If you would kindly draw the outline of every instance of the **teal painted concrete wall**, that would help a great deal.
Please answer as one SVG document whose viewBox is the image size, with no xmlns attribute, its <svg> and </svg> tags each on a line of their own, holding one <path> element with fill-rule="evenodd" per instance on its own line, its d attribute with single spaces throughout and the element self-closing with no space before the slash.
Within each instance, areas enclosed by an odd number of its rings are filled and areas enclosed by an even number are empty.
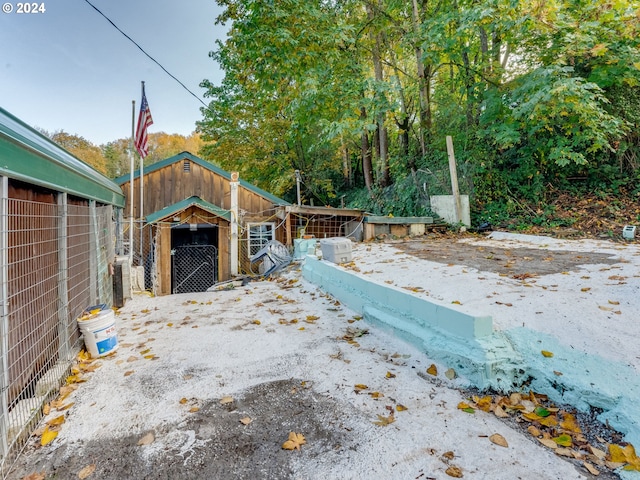
<svg viewBox="0 0 640 480">
<path fill-rule="evenodd" d="M 626 365 L 573 349 L 551 336 L 524 327 L 501 332 L 493 331 L 491 317 L 467 315 L 456 310 L 369 280 L 338 265 L 319 260 L 311 254 L 304 259 L 303 277 L 337 299 L 351 309 L 363 315 L 365 321 L 381 329 L 391 332 L 425 352 L 430 358 L 452 368 L 475 386 L 483 389 L 490 388 L 505 393 L 522 389 L 548 395 L 557 404 L 571 405 L 584 412 L 594 407 L 604 411 L 597 417 L 625 435 L 625 440 L 640 446 L 640 410 L 637 405 L 640 394 L 640 376 L 636 370 Z M 634 472 L 625 472 L 623 478 L 640 479 Z M 548 358 L 540 354 L 542 350 L 553 352 L 553 357 Z"/>
</svg>

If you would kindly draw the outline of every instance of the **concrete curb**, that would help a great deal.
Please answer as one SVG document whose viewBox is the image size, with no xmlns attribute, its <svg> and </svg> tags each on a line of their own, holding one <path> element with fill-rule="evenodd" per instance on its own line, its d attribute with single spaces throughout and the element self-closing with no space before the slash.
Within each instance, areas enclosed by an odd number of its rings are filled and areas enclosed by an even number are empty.
<svg viewBox="0 0 640 480">
<path fill-rule="evenodd" d="M 391 332 L 422 349 L 433 359 L 453 368 L 477 387 L 483 389 L 489 388 L 502 392 L 512 391 L 528 382 L 531 390 L 548 395 L 553 401 L 571 405 L 584 412 L 593 407 L 604 410 L 598 418 L 624 434 L 627 441 L 640 446 L 640 411 L 635 407 L 640 396 L 640 377 L 634 369 L 626 365 L 574 350 L 562 344 L 554 337 L 525 328 L 518 328 L 502 332 L 493 331 L 492 317 L 469 315 L 428 299 L 420 298 L 390 286 L 381 285 L 342 267 L 307 255 L 302 269 L 303 277 L 333 296 L 351 309 L 363 315 L 365 321 Z M 554 353 L 549 359 L 540 353 L 543 349 Z M 625 471 L 625 478 L 640 478 L 634 471 L 629 477 Z"/>
</svg>

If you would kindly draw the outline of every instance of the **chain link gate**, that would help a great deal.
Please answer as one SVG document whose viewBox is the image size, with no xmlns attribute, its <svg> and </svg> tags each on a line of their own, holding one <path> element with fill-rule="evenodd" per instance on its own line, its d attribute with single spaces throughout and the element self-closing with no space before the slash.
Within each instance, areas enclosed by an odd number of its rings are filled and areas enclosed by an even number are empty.
<svg viewBox="0 0 640 480">
<path fill-rule="evenodd" d="M 212 245 L 186 245 L 173 248 L 172 254 L 172 289 L 174 294 L 182 293 L 203 292 L 216 283 L 218 279 L 217 265 L 218 261 L 218 249 Z"/>
</svg>

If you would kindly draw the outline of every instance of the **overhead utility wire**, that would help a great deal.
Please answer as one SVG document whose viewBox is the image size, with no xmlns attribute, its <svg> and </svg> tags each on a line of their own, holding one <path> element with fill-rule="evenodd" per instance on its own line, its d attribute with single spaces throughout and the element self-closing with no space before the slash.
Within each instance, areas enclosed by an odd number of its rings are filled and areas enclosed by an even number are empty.
<svg viewBox="0 0 640 480">
<path fill-rule="evenodd" d="M 84 0 L 88 4 L 102 16 L 115 28 L 124 36 L 130 41 L 151 60 L 155 63 L 166 73 L 184 88 L 188 92 L 202 104 L 206 108 L 210 107 L 199 97 L 194 93 L 186 86 L 176 77 L 172 74 L 161 64 L 154 58 L 144 50 L 141 46 L 122 30 L 108 17 L 100 10 L 88 0 Z"/>
</svg>

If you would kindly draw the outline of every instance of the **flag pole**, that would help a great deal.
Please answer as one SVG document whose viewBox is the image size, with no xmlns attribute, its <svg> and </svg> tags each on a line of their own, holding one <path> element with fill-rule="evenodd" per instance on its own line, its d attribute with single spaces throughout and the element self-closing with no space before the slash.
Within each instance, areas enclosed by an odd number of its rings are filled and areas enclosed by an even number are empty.
<svg viewBox="0 0 640 480">
<path fill-rule="evenodd" d="M 133 149 L 134 147 L 135 114 L 135 100 L 132 100 L 132 113 L 131 130 L 130 149 L 129 153 L 130 159 L 130 185 L 129 204 L 130 208 L 129 225 L 129 262 L 132 267 L 133 265 L 133 249 L 134 247 L 133 242 L 134 208 L 134 172 L 135 166 Z"/>
<path fill-rule="evenodd" d="M 143 198 L 144 190 L 144 183 L 143 168 L 144 157 L 140 156 L 140 214 L 140 253 L 141 263 L 144 267 L 143 242 L 143 234 L 144 202 Z M 141 80 L 141 98 L 144 97 L 144 86 L 145 82 Z"/>
</svg>

